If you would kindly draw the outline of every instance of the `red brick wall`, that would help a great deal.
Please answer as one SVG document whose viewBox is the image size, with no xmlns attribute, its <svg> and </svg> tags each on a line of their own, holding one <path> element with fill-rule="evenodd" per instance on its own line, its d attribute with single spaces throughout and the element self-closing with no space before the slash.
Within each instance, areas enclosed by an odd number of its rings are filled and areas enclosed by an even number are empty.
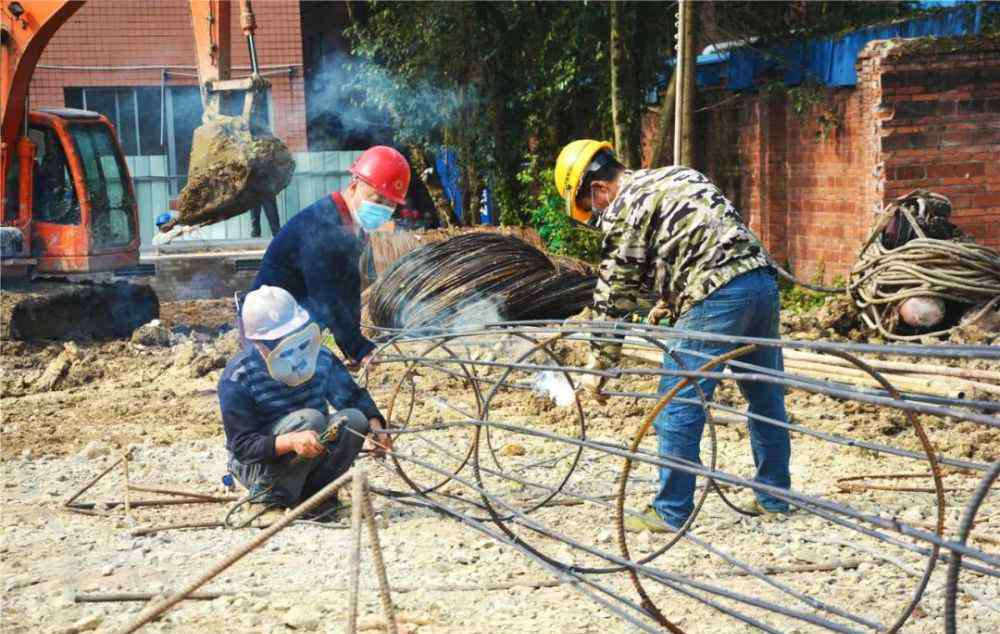
<svg viewBox="0 0 1000 634">
<path fill-rule="evenodd" d="M 950 52 L 951 47 L 917 48 L 912 45 L 893 46 L 888 42 L 881 43 L 866 52 L 880 72 L 879 132 L 880 136 L 880 157 L 884 174 L 884 203 L 917 187 L 929 189 L 950 197 L 954 210 L 953 221 L 984 245 L 1000 249 L 1000 42 L 983 41 L 959 47 L 959 53 Z"/>
<path fill-rule="evenodd" d="M 189 3 L 182 0 L 145 0 L 138 2 L 119 0 L 102 0 L 87 3 L 55 35 L 40 59 L 40 65 L 65 66 L 149 66 L 147 70 L 56 70 L 40 68 L 36 72 L 31 85 L 31 107 L 60 107 L 64 105 L 63 87 L 118 86 L 159 86 L 162 66 L 174 67 L 177 72 L 194 74 L 195 56 Z M 256 36 L 259 62 L 262 66 L 295 65 L 295 76 L 270 76 L 273 113 L 274 132 L 286 142 L 292 151 L 306 151 L 305 112 L 302 72 L 302 43 L 298 2 L 286 0 L 253 3 L 258 25 Z M 232 19 L 232 63 L 234 68 L 249 67 L 248 51 L 239 24 L 239 9 L 234 5 Z M 197 85 L 195 78 L 173 77 L 169 80 L 171 85 Z M 234 76 L 243 76 L 247 71 L 236 70 Z"/>
<path fill-rule="evenodd" d="M 696 119 L 696 167 L 712 178 L 739 207 L 751 227 L 779 262 L 789 262 L 796 274 L 808 280 L 822 270 L 827 280 L 837 275 L 846 276 L 883 205 L 919 186 L 951 197 L 955 222 L 983 244 L 1000 249 L 1000 50 L 990 50 L 959 54 L 934 52 L 918 56 L 882 43 L 872 43 L 858 60 L 859 80 L 857 87 L 826 91 L 823 101 L 804 113 L 795 113 L 790 96 L 782 93 L 750 94 L 734 98 L 729 92 L 700 94 Z M 657 118 L 651 114 L 644 121 L 644 142 L 647 160 Z M 824 131 L 818 122 L 821 116 L 837 123 Z M 957 49 L 969 51 L 967 43 Z"/>
</svg>

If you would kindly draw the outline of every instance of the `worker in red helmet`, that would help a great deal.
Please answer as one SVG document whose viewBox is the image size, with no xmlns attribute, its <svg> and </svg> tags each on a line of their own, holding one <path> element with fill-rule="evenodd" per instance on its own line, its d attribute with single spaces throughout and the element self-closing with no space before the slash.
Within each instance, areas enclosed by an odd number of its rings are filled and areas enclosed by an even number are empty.
<svg viewBox="0 0 1000 634">
<path fill-rule="evenodd" d="M 389 146 L 375 146 L 362 153 L 350 169 L 352 177 L 347 187 L 322 198 L 293 216 L 271 241 L 250 290 L 255 290 L 265 285 L 286 289 L 322 328 L 329 329 L 349 365 L 363 364 L 375 347 L 360 331 L 360 302 L 361 284 L 358 263 L 366 235 L 389 222 L 396 207 L 404 202 L 410 180 L 410 167 L 404 156 Z"/>
</svg>

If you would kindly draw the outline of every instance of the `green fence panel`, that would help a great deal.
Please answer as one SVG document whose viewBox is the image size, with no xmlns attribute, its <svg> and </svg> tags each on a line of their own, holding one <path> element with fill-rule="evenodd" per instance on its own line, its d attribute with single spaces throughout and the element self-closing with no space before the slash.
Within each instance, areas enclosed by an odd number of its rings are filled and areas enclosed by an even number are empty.
<svg viewBox="0 0 1000 634">
<path fill-rule="evenodd" d="M 283 225 L 300 210 L 333 191 L 343 189 L 350 181 L 348 170 L 361 151 L 295 152 L 296 170 L 288 187 L 277 196 L 280 220 Z M 139 212 L 140 238 L 143 246 L 150 246 L 156 231 L 155 217 L 169 209 L 171 179 L 178 180 L 178 175 L 171 175 L 166 155 L 150 156 L 128 156 L 126 160 L 133 181 Z M 220 223 L 204 227 L 178 239 L 211 241 L 242 240 L 251 238 L 252 220 L 249 212 Z M 266 219 L 262 216 L 261 221 L 263 238 L 269 237 L 270 233 Z"/>
</svg>

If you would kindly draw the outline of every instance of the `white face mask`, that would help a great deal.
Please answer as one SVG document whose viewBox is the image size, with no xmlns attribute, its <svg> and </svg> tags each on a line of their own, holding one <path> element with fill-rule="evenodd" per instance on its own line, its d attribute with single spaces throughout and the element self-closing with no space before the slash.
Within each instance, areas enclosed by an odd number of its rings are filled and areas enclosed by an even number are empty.
<svg viewBox="0 0 1000 634">
<path fill-rule="evenodd" d="M 286 337 L 272 350 L 265 355 L 265 359 L 269 374 L 275 380 L 292 387 L 298 386 L 312 378 L 315 372 L 321 341 L 321 334 L 318 325 L 314 323 L 304 329 Z"/>
</svg>

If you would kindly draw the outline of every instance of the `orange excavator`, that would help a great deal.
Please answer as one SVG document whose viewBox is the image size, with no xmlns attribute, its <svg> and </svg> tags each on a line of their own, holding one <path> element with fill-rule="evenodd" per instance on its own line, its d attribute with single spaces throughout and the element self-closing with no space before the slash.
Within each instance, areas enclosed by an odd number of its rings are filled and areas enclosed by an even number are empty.
<svg viewBox="0 0 1000 634">
<path fill-rule="evenodd" d="M 128 336 L 136 327 L 158 316 L 158 299 L 149 286 L 107 281 L 115 269 L 137 265 L 139 257 L 138 211 L 132 181 L 113 125 L 99 113 L 72 109 L 29 110 L 29 85 L 40 56 L 55 33 L 85 4 L 81 1 L 1 0 L 0 5 L 0 107 L 3 121 L 0 142 L 0 259 L 3 298 L 0 304 L 0 339 L 44 339 L 78 335 L 100 338 Z M 249 1 L 242 1 L 241 23 L 250 48 L 253 73 L 249 78 L 233 80 L 230 75 L 230 2 L 190 0 L 205 118 L 194 136 L 188 186 L 181 193 L 180 220 L 190 224 L 211 224 L 245 211 L 286 186 L 294 165 L 286 148 L 262 126 L 256 113 L 266 82 L 258 73 L 254 40 L 255 23 Z M 222 114 L 223 97 L 235 94 L 243 97 L 243 110 L 233 117 Z"/>
</svg>

